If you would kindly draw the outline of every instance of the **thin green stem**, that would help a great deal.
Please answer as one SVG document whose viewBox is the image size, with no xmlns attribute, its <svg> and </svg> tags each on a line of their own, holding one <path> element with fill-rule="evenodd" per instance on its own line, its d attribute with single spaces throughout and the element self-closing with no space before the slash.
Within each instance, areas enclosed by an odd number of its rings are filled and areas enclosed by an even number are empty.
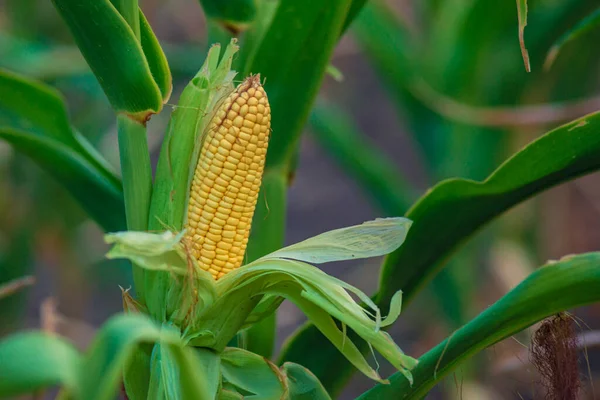
<svg viewBox="0 0 600 400">
<path fill-rule="evenodd" d="M 123 183 L 127 225 L 129 230 L 146 231 L 148 227 L 148 217 L 152 187 L 152 174 L 147 139 L 146 127 L 141 123 L 130 118 L 126 115 L 120 114 L 117 118 L 119 150 Z M 138 300 L 145 304 L 144 291 L 144 270 L 134 265 L 133 274 L 135 289 L 138 296 Z"/>
</svg>

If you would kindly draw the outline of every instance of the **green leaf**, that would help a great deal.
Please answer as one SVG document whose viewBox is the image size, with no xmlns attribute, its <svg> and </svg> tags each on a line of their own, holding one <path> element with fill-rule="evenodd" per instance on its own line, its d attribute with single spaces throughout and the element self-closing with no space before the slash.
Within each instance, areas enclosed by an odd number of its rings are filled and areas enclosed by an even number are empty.
<svg viewBox="0 0 600 400">
<path fill-rule="evenodd" d="M 242 42 L 241 48 L 236 62 L 236 66 L 248 66 L 248 60 L 253 59 L 256 54 L 256 52 L 261 45 L 266 34 L 272 22 L 278 8 L 280 4 L 280 0 L 270 1 L 261 1 L 258 4 L 257 12 L 253 22 L 241 38 Z M 209 26 L 209 35 L 210 33 L 210 24 Z M 223 34 L 222 29 L 221 30 L 220 34 Z"/>
<path fill-rule="evenodd" d="M 183 398 L 212 399 L 215 395 L 210 393 L 212 385 L 208 384 L 207 377 L 203 365 L 193 349 L 185 347 L 179 336 L 177 330 L 167 326 L 160 326 L 146 316 L 137 313 L 133 314 L 115 316 L 105 324 L 93 343 L 80 371 L 80 387 L 78 393 L 80 399 L 113 399 L 121 380 L 123 368 L 129 363 L 139 346 L 145 343 L 159 343 L 172 362 L 171 368 L 177 368 L 175 376 L 180 378 L 174 382 L 162 382 L 166 385 L 176 384 Z"/>
<path fill-rule="evenodd" d="M 145 269 L 153 271 L 168 271 L 175 274 L 184 275 L 187 273 L 185 259 L 185 255 L 182 250 L 178 245 L 183 236 L 183 232 L 176 235 L 169 231 L 158 234 L 143 232 L 127 231 L 105 235 L 105 242 L 114 245 L 105 257 L 111 259 L 126 258 L 137 264 L 143 265 Z"/>
<path fill-rule="evenodd" d="M 281 368 L 283 374 L 286 378 L 288 390 L 288 395 L 291 400 L 331 400 L 327 392 L 323 387 L 314 374 L 313 374 L 307 369 L 300 365 L 288 362 L 283 364 Z"/>
<path fill-rule="evenodd" d="M 549 69 L 555 61 L 564 45 L 584 35 L 590 31 L 600 26 L 600 7 L 582 20 L 570 30 L 563 34 L 551 47 L 544 62 L 544 68 Z"/>
<path fill-rule="evenodd" d="M 600 168 L 600 135 L 594 134 L 600 126 L 600 113 L 595 113 L 555 129 L 533 142 L 509 159 L 484 181 L 479 182 L 462 179 L 452 179 L 442 182 L 426 193 L 405 215 L 413 224 L 404 244 L 396 251 L 386 257 L 381 275 L 379 291 L 375 302 L 384 310 L 396 292 L 402 289 L 405 307 L 425 285 L 443 266 L 448 257 L 478 229 L 511 207 L 548 188 Z M 326 345 L 313 327 L 306 326 L 290 341 L 281 356 L 281 360 L 296 362 L 310 369 L 331 393 L 339 390 L 342 383 L 352 372 L 349 365 L 344 363 L 333 347 Z M 319 358 L 312 358 L 307 348 L 313 349 L 318 346 Z M 367 351 L 366 347 L 362 346 L 361 351 Z"/>
<path fill-rule="evenodd" d="M 405 378 L 399 374 L 392 376 L 389 385 L 378 385 L 358 398 L 365 400 L 389 398 L 422 399 L 432 387 L 464 361 L 484 349 L 530 326 L 546 317 L 568 309 L 600 301 L 600 252 L 580 255 L 568 256 L 557 262 L 551 262 L 536 271 L 516 287 L 470 322 L 452 334 L 447 339 L 425 354 L 419 360 L 419 364 L 413 370 L 414 382 L 411 386 Z"/>
<path fill-rule="evenodd" d="M 71 31 L 79 48 L 99 81 L 114 109 L 131 115 L 144 122 L 150 114 L 159 112 L 168 99 L 162 96 L 171 92 L 164 87 L 164 81 L 171 79 L 165 75 L 168 71 L 164 69 L 166 65 L 165 57 L 143 18 L 140 24 L 144 48 L 127 22 L 109 0 L 53 0 L 54 4 Z M 161 73 L 154 80 L 153 73 Z"/>
<path fill-rule="evenodd" d="M 35 135 L 44 136 L 60 142 L 74 150 L 81 150 L 81 146 L 74 137 L 68 118 L 64 102 L 59 93 L 50 87 L 5 70 L 0 70 L 0 126 L 8 126 L 17 129 L 30 132 Z"/>
<path fill-rule="evenodd" d="M 253 73 L 260 73 L 265 80 L 265 85 L 272 111 L 272 131 L 266 163 L 265 176 L 259 197 L 259 206 L 265 211 L 265 218 L 257 218 L 259 211 L 255 213 L 248 251 L 250 261 L 274 250 L 273 245 L 283 241 L 284 219 L 280 218 L 285 209 L 285 185 L 293 172 L 292 161 L 298 141 L 330 60 L 334 48 L 341 33 L 351 4 L 351 0 L 334 0 L 327 2 L 316 0 L 291 0 L 276 2 L 262 1 L 255 22 L 244 41 L 244 50 L 241 55 L 243 76 Z M 273 342 L 269 343 L 263 338 L 274 338 L 275 321 L 273 316 L 270 324 L 266 322 L 248 330 L 247 335 L 250 348 L 267 356 L 272 352 Z M 270 172 L 274 189 L 265 190 Z M 268 232 L 279 237 L 268 236 L 263 239 L 256 232 Z M 273 218 L 269 213 L 278 213 Z M 279 183 L 283 183 L 282 187 L 275 187 Z"/>
<path fill-rule="evenodd" d="M 8 141 L 18 150 L 26 154 L 64 185 L 94 220 L 106 230 L 123 230 L 125 219 L 121 184 L 108 164 L 87 140 L 73 130 L 69 123 L 63 100 L 57 92 L 50 87 L 5 71 L 0 71 L 0 138 Z"/>
<path fill-rule="evenodd" d="M 350 0 L 334 0 L 327 2 L 319 0 L 291 0 L 281 2 L 265 35 L 255 54 L 248 58 L 244 70 L 244 76 L 251 72 L 260 74 L 266 79 L 265 85 L 272 111 L 272 135 L 267 156 L 267 168 L 278 166 L 286 167 L 293 153 L 323 78 L 332 53 L 341 31 L 351 2 Z"/>
<path fill-rule="evenodd" d="M 0 341 L 0 393 L 0 397 L 11 397 L 34 392 L 55 386 L 65 387 L 68 392 L 72 393 L 77 386 L 77 382 L 81 369 L 81 358 L 78 352 L 72 345 L 57 337 L 51 336 L 38 332 L 31 332 L 14 335 Z"/>
<path fill-rule="evenodd" d="M 367 2 L 369 0 L 352 0 L 351 5 L 346 17 L 342 31 L 344 33 L 353 21 L 358 15 Z"/>
<path fill-rule="evenodd" d="M 207 390 L 211 395 L 211 399 L 215 399 L 219 390 L 221 381 L 221 361 L 218 354 L 208 349 L 197 348 L 195 351 L 206 377 L 206 384 L 208 384 Z"/>
<path fill-rule="evenodd" d="M 68 147 L 78 153 L 96 167 L 100 173 L 113 183 L 116 188 L 120 188 L 121 184 L 108 163 L 93 147 L 86 139 L 75 131 L 70 125 L 64 101 L 60 93 L 51 87 L 44 84 L 10 72 L 0 69 L 0 126 L 55 140 Z"/>
<path fill-rule="evenodd" d="M 273 259 L 277 258 L 292 259 L 313 263 L 324 263 L 345 260 L 367 258 L 385 255 L 397 249 L 403 243 L 412 222 L 404 218 L 385 218 L 366 222 L 360 225 L 332 230 L 278 250 L 263 257 L 259 260 Z"/>
<path fill-rule="evenodd" d="M 381 275 L 381 284 L 377 299 L 378 304 L 385 304 L 398 289 L 403 289 L 405 302 L 410 302 L 419 290 L 438 272 L 449 255 L 481 227 L 513 206 L 549 188 L 600 168 L 600 135 L 595 134 L 600 127 L 600 113 L 594 113 L 557 128 L 531 143 L 506 161 L 482 182 L 459 179 L 450 179 L 440 183 L 426 193 L 405 215 L 415 223 L 403 246 L 386 258 Z"/>
<path fill-rule="evenodd" d="M 172 91 L 172 77 L 167 59 L 158 40 L 154 34 L 151 27 L 141 10 L 138 8 L 140 28 L 140 42 L 149 67 L 152 75 L 161 93 L 163 104 L 167 103 L 170 98 Z"/>
<path fill-rule="evenodd" d="M 108 179 L 93 165 L 87 160 L 72 150 L 56 141 L 44 137 L 32 135 L 28 133 L 6 128 L 0 126 L 0 139 L 6 140 L 19 151 L 29 156 L 39 165 L 50 174 L 69 191 L 87 213 L 104 229 L 110 231 L 123 229 L 125 220 L 122 194 L 120 187 L 116 187 L 113 181 Z"/>
<path fill-rule="evenodd" d="M 399 294 L 393 300 L 389 317 L 382 320 L 379 310 L 366 295 L 356 288 L 326 274 L 312 265 L 297 261 L 280 259 L 260 260 L 232 271 L 217 281 L 216 288 L 219 300 L 212 306 L 224 314 L 224 307 L 231 307 L 231 304 L 238 305 L 239 301 L 229 297 L 236 295 L 248 298 L 260 293 L 280 295 L 296 304 L 319 329 L 334 345 L 346 357 L 361 371 L 372 379 L 381 380 L 376 371 L 370 367 L 360 352 L 343 331 L 338 328 L 331 317 L 336 319 L 354 331 L 362 338 L 367 341 L 398 369 L 410 377 L 410 369 L 413 365 L 414 359 L 404 355 L 387 334 L 380 331 L 380 327 L 390 324 L 398 316 L 400 307 Z M 368 309 L 358 305 L 349 293 L 353 294 L 366 303 Z"/>
<path fill-rule="evenodd" d="M 221 371 L 223 375 L 224 381 L 235 387 L 245 398 L 254 399 L 282 399 L 285 392 L 284 378 L 277 367 L 267 359 L 245 350 L 234 348 L 227 348 L 220 354 L 221 362 Z"/>
</svg>

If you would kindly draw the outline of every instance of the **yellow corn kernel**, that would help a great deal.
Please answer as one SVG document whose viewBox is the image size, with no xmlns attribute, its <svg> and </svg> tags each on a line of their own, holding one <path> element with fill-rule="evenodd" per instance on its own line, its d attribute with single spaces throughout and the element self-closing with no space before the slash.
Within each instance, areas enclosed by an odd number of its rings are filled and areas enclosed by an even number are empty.
<svg viewBox="0 0 600 400">
<path fill-rule="evenodd" d="M 250 230 L 250 223 L 258 197 L 258 192 L 263 171 L 270 130 L 270 108 L 266 94 L 260 82 L 260 75 L 247 77 L 224 101 L 210 123 L 192 181 L 186 226 L 186 239 L 189 244 L 189 251 L 198 262 L 201 268 L 210 272 L 216 280 L 242 264 Z M 240 218 L 243 210 L 245 218 Z"/>
</svg>

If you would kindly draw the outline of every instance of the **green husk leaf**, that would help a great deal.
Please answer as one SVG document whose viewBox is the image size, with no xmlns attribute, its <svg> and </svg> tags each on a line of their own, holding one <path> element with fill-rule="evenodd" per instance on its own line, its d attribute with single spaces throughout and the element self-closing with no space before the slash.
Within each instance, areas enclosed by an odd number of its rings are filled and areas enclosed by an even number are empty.
<svg viewBox="0 0 600 400">
<path fill-rule="evenodd" d="M 190 185 L 197 162 L 204 134 L 217 106 L 224 96 L 233 90 L 233 80 L 235 73 L 230 70 L 233 57 L 239 48 L 233 39 L 227 47 L 220 62 L 219 58 L 221 51 L 220 45 L 212 46 L 201 69 L 183 91 L 178 104 L 171 117 L 167 134 L 162 146 L 157 168 L 153 194 L 150 208 L 149 231 L 158 231 L 166 228 L 181 232 L 185 222 Z M 156 272 L 147 272 L 144 285 L 147 291 L 151 291 L 153 296 L 145 300 L 151 315 L 158 319 L 164 318 L 168 300 L 166 294 L 170 291 L 169 297 L 174 300 L 180 296 L 171 287 L 171 277 L 167 274 Z"/>
<path fill-rule="evenodd" d="M 160 326 L 146 316 L 137 314 L 117 315 L 107 322 L 95 339 L 87 356 L 81 367 L 79 379 L 81 388 L 77 394 L 79 398 L 93 400 L 108 400 L 113 398 L 121 381 L 123 368 L 129 363 L 139 347 L 145 343 L 158 343 L 160 348 L 164 347 L 163 355 L 167 356 L 171 362 L 171 372 L 176 373 L 168 377 L 175 377 L 175 381 L 163 382 L 162 386 L 177 385 L 182 398 L 211 399 L 210 386 L 207 382 L 207 377 L 201 364 L 193 349 L 184 347 L 178 331 L 172 327 L 166 326 Z"/>
<path fill-rule="evenodd" d="M 282 373 L 286 378 L 289 398 L 293 400 L 331 400 L 330 396 L 319 381 L 314 374 L 304 367 L 295 363 L 287 362 L 281 368 Z"/>
<path fill-rule="evenodd" d="M 142 265 L 145 269 L 153 271 L 166 271 L 181 275 L 185 275 L 187 271 L 183 249 L 178 245 L 184 233 L 181 233 L 176 235 L 169 231 L 166 231 L 160 234 L 153 234 L 144 232 L 126 231 L 124 232 L 114 233 L 105 235 L 105 241 L 109 244 L 115 244 L 107 254 L 107 258 L 111 259 L 122 258 L 127 258 L 136 264 Z"/>
<path fill-rule="evenodd" d="M 237 348 L 227 348 L 220 354 L 221 362 L 221 370 L 224 381 L 230 384 L 243 394 L 247 392 L 252 394 L 243 396 L 246 398 L 259 399 L 279 399 L 283 398 L 286 391 L 284 384 L 284 378 L 277 367 L 268 360 L 256 354 Z"/>
<path fill-rule="evenodd" d="M 141 44 L 132 29 L 109 0 L 98 0 L 91 2 L 82 2 L 78 0 L 53 0 L 54 4 L 71 31 L 80 50 L 93 71 L 116 112 L 123 112 L 134 116 L 141 121 L 146 120 L 150 114 L 159 112 L 162 108 L 163 100 L 161 89 L 157 84 Z M 152 46 L 146 49 L 158 59 L 152 60 L 152 65 L 164 65 L 164 54 L 155 47 Z M 164 82 L 164 77 L 159 77 L 160 82 Z"/>
<path fill-rule="evenodd" d="M 404 307 L 412 301 L 419 292 L 444 266 L 450 255 L 482 227 L 512 207 L 552 187 L 600 168 L 600 136 L 596 134 L 600 126 L 600 113 L 593 113 L 556 128 L 531 143 L 507 160 L 483 181 L 455 178 L 441 182 L 427 192 L 406 214 L 414 223 L 404 245 L 386 257 L 381 273 L 379 290 L 375 300 L 383 310 L 400 287 L 403 292 Z M 282 355 L 282 360 L 297 362 L 310 368 L 331 391 L 339 391 L 342 380 L 338 378 L 340 372 L 347 379 L 351 373 L 350 366 L 340 366 L 343 361 L 334 348 L 326 344 L 319 350 L 319 357 L 307 356 L 307 349 L 312 348 L 323 342 L 315 327 L 305 326 L 288 344 Z M 333 366 L 339 367 L 336 374 L 331 373 Z"/>
<path fill-rule="evenodd" d="M 281 249 L 261 258 L 261 260 L 277 258 L 293 259 L 313 263 L 320 263 L 374 257 L 387 254 L 397 249 L 402 244 L 411 225 L 411 221 L 404 218 L 385 218 L 367 222 L 360 225 L 333 230 Z"/>
<path fill-rule="evenodd" d="M 382 321 L 379 309 L 368 296 L 352 286 L 326 274 L 312 265 L 299 261 L 269 257 L 254 262 L 233 271 L 216 281 L 207 272 L 199 270 L 194 260 L 190 260 L 182 252 L 176 236 L 171 233 L 156 234 L 133 232 L 127 232 L 106 237 L 115 244 L 109 256 L 127 258 L 153 270 L 175 271 L 179 275 L 187 274 L 182 287 L 172 286 L 169 296 L 171 310 L 164 316 L 175 320 L 182 329 L 184 338 L 192 345 L 212 348 L 221 352 L 240 329 L 249 325 L 249 321 L 257 321 L 280 304 L 280 298 L 286 298 L 298 305 L 317 326 L 356 367 L 372 379 L 383 381 L 374 369 L 370 366 L 357 348 L 335 324 L 332 317 L 349 327 L 376 349 L 410 379 L 410 370 L 416 364 L 413 358 L 404 355 L 386 333 L 380 330 L 381 326 L 391 324 L 398 315 L 401 302 L 400 292 L 393 297 L 390 315 Z M 339 249 L 348 249 L 349 243 L 356 243 L 359 232 L 369 239 L 368 254 L 382 254 L 376 248 L 376 244 L 386 251 L 392 251 L 404 238 L 408 221 L 404 219 L 375 220 L 359 226 L 325 233 L 314 239 L 319 245 L 304 246 L 303 251 L 313 248 L 320 256 L 315 259 L 323 261 L 343 259 Z M 362 307 L 351 297 L 351 292 L 367 305 L 368 309 Z M 198 300 L 194 305 L 190 300 L 192 293 L 198 293 Z M 327 254 L 327 245 L 332 248 Z"/>
</svg>

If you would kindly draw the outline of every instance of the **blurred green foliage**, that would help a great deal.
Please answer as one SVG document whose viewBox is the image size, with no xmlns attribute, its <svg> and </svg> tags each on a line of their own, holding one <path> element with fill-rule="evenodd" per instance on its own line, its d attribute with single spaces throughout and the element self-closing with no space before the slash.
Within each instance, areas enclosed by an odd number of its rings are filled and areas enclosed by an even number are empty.
<svg viewBox="0 0 600 400">
<path fill-rule="evenodd" d="M 598 169 L 597 115 L 570 134 L 578 122 L 548 134 L 496 169 L 515 150 L 551 127 L 599 109 L 597 100 L 600 53 L 592 51 L 600 36 L 596 1 L 531 2 L 525 27 L 525 2 L 520 2 L 520 16 L 514 3 L 488 0 L 407 1 L 355 0 L 277 2 L 268 0 L 221 2 L 201 0 L 206 12 L 209 39 L 203 45 L 185 36 L 164 47 L 176 87 L 195 73 L 209 41 L 241 35 L 242 52 L 237 68 L 245 73 L 261 73 L 273 106 L 273 135 L 261 197 L 255 217 L 248 255 L 251 260 L 280 247 L 284 241 L 287 187 L 294 172 L 300 136 L 308 119 L 315 138 L 358 184 L 382 215 L 406 215 L 416 222 L 405 246 L 384 261 L 381 285 L 375 297 L 383 307 L 397 288 L 405 290 L 405 306 L 422 289 L 445 314 L 445 324 L 453 329 L 467 322 L 475 311 L 473 301 L 487 275 L 483 259 L 498 236 L 498 225 L 471 240 L 471 245 L 457 251 L 470 235 L 505 210 L 548 187 Z M 0 118 L 2 127 L 12 124 L 13 131 L 0 130 L 0 136 L 7 137 L 60 180 L 91 216 L 107 230 L 121 229 L 124 220 L 120 183 L 93 151 L 113 127 L 107 101 L 57 15 L 38 0 L 8 0 L 0 33 L 0 66 L 49 83 L 66 93 L 71 116 L 60 110 L 60 127 L 53 130 L 51 120 L 41 116 L 16 117 L 5 110 L 19 108 L 4 95 Z M 63 199 L 62 188 L 45 183 L 46 175 L 23 158 L 12 154 L 0 167 L 0 283 L 28 274 L 36 267 L 36 232 L 48 228 L 76 247 L 75 233 L 85 221 L 82 211 Z M 381 152 L 346 100 L 322 99 L 313 106 L 338 40 L 345 32 L 368 60 L 395 113 L 394 118 L 402 122 L 411 149 Z M 313 327 L 307 326 L 296 333 L 283 351 L 280 361 L 291 360 L 310 368 L 335 397 L 353 372 Z M 145 61 L 147 45 L 127 65 L 145 64 L 144 80 L 156 83 L 153 93 L 129 96 L 151 104 L 135 104 L 135 111 L 160 108 L 170 92 L 165 76 L 156 72 L 164 63 Z M 247 332 L 247 348 L 267 356 L 272 355 L 275 329 L 274 317 Z M 0 300 L 3 331 L 16 329 L 24 312 L 25 292 Z M 505 336 L 479 329 L 488 312 L 469 323 L 463 332 L 478 351 Z M 397 161 L 410 151 L 415 153 L 426 182 L 415 182 Z M 424 355 L 423 381 L 418 390 L 432 387 L 431 368 L 445 343 Z M 45 205 L 29 200 L 28 211 L 13 212 L 30 194 L 21 181 L 22 176 L 39 196 L 49 200 Z M 536 236 L 540 221 L 534 217 L 519 229 L 510 231 L 510 237 Z M 57 153 L 41 153 L 34 142 L 15 133 L 16 129 L 33 132 Z M 346 97 L 367 102 L 351 78 L 345 77 Z M 533 312 L 510 335 L 556 310 Z M 595 255 L 578 258 L 595 278 L 598 264 Z M 387 389 L 378 387 L 364 397 L 375 396 L 382 390 L 408 390 L 395 377 Z M 465 178 L 442 183 L 411 206 L 424 188 L 450 177 Z M 454 366 L 472 350 L 455 349 L 447 365 Z M 519 39 L 520 33 L 527 49 L 532 72 L 526 73 Z M 121 110 L 120 92 L 117 87 L 107 90 L 113 106 Z M 567 299 L 557 310 L 597 300 L 586 297 L 585 301 Z M 95 62 L 109 74 L 119 70 L 116 59 L 109 64 Z M 65 226 L 56 230 L 56 219 L 39 217 L 48 212 L 59 215 Z M 63 107 L 52 100 L 40 112 Z M 525 242 L 529 252 L 543 256 L 541 250 Z M 554 293 L 562 282 L 557 278 L 557 285 L 549 284 L 547 293 Z M 384 135 L 399 141 L 400 133 L 391 130 Z M 22 124 L 25 117 L 41 124 L 33 127 Z M 132 43 L 140 38 L 133 26 L 129 38 Z M 419 325 L 426 328 L 433 324 L 419 320 Z M 78 131 L 87 139 L 82 147 Z M 0 92 L 13 90 L 4 84 Z"/>
</svg>

